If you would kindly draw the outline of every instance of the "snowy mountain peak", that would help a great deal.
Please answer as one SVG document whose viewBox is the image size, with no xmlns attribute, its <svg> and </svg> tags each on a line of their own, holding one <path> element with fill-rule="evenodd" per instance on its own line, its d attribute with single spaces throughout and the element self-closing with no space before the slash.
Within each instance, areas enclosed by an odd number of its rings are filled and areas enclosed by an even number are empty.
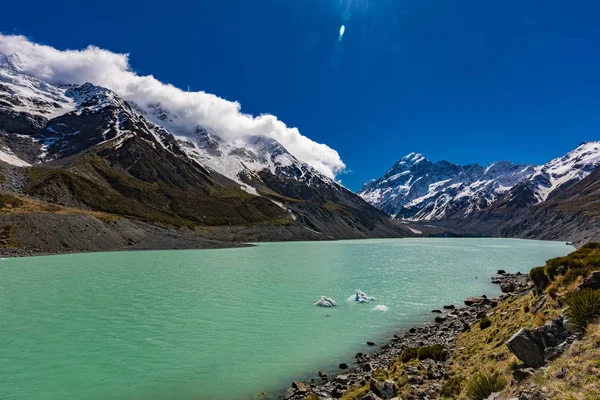
<svg viewBox="0 0 600 400">
<path fill-rule="evenodd" d="M 20 71 L 22 68 L 23 62 L 17 54 L 12 54 L 8 55 L 0 52 L 0 68 L 9 69 L 15 71 Z"/>
<path fill-rule="evenodd" d="M 536 169 L 533 174 L 512 190 L 507 194 L 506 203 L 510 206 L 527 206 L 539 203 L 544 201 L 551 197 L 555 193 L 583 179 L 600 165 L 600 142 L 595 141 L 593 142 L 585 142 L 581 144 L 575 149 L 567 153 L 563 156 L 554 159 Z"/>
<path fill-rule="evenodd" d="M 401 158 L 396 164 L 396 168 L 402 168 L 402 167 L 406 168 L 419 163 L 429 161 L 421 154 L 412 152 L 407 155 Z"/>
<path fill-rule="evenodd" d="M 399 219 L 423 220 L 447 218 L 451 216 L 465 216 L 486 207 L 526 177 L 535 172 L 534 165 L 516 165 L 508 161 L 502 161 L 494 163 L 485 168 L 476 163 L 462 166 L 444 160 L 433 163 L 420 154 L 411 153 L 401 159 L 380 179 L 368 182 L 358 194 L 368 202 Z"/>
</svg>

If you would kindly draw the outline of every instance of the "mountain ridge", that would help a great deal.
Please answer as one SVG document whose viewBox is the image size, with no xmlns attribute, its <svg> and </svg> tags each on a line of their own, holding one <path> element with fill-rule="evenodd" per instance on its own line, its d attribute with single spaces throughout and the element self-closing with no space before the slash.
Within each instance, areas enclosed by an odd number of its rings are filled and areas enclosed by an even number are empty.
<svg viewBox="0 0 600 400">
<path fill-rule="evenodd" d="M 437 221 L 447 219 L 465 218 L 477 212 L 503 204 L 506 207 L 524 208 L 545 201 L 569 186 L 583 179 L 600 165 L 600 142 L 584 142 L 575 149 L 541 166 L 529 164 L 516 165 L 509 161 L 501 161 L 493 163 L 486 167 L 476 164 L 462 166 L 445 161 L 433 163 L 420 154 L 411 153 L 401 159 L 381 178 L 367 182 L 358 193 L 365 200 L 397 219 L 412 221 Z"/>
</svg>

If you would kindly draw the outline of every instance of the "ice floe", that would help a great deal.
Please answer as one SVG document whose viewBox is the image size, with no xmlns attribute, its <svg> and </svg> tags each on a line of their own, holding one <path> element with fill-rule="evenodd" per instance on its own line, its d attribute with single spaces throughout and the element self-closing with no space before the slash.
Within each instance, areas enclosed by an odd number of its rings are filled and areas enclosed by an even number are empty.
<svg viewBox="0 0 600 400">
<path fill-rule="evenodd" d="M 313 304 L 316 306 L 326 307 L 330 307 L 337 306 L 337 304 L 333 299 L 323 296 L 321 296 L 320 300 L 319 300 Z"/>
<path fill-rule="evenodd" d="M 388 307 L 385 305 L 377 305 L 371 310 L 373 311 L 377 311 L 384 312 L 388 311 Z"/>
<path fill-rule="evenodd" d="M 368 302 L 372 300 L 376 300 L 375 297 L 371 297 L 369 296 L 365 293 L 360 290 L 357 289 L 355 294 L 349 297 L 347 301 L 353 301 L 357 302 L 362 303 Z"/>
</svg>

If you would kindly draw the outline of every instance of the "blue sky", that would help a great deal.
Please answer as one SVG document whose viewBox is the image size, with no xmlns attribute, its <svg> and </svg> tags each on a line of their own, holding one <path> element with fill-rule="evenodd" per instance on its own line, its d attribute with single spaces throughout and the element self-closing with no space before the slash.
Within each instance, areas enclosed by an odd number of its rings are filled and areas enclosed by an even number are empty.
<svg viewBox="0 0 600 400">
<path fill-rule="evenodd" d="M 459 163 L 487 163 L 504 158 L 519 162 L 542 163 L 566 152 L 585 140 L 600 140 L 600 25 L 597 21 L 600 5 L 596 1 L 518 0 L 492 2 L 477 0 L 304 0 L 122 1 L 83 2 L 74 0 L 14 2 L 3 4 L 2 32 L 26 35 L 33 40 L 61 49 L 85 47 L 90 43 L 119 53 L 130 53 L 131 66 L 140 74 L 152 74 L 159 79 L 185 89 L 206 91 L 242 103 L 242 110 L 250 114 L 272 113 L 310 138 L 336 148 L 350 171 L 340 177 L 345 185 L 356 191 L 366 180 L 382 175 L 398 158 L 414 150 L 433 160 L 445 159 Z M 347 28 L 341 42 L 339 36 L 341 24 Z"/>
</svg>

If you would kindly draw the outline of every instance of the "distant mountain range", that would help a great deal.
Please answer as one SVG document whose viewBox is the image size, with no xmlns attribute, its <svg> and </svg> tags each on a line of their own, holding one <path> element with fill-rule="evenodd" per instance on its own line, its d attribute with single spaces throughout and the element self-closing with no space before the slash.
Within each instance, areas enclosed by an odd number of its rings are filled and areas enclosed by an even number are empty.
<svg viewBox="0 0 600 400">
<path fill-rule="evenodd" d="M 191 132 L 172 132 L 164 126 L 177 115 L 159 104 L 138 105 L 124 100 L 114 92 L 91 83 L 54 85 L 21 72 L 19 56 L 0 54 L 0 171 L 4 172 L 0 188 L 2 192 L 72 208 L 102 212 L 136 221 L 179 227 L 212 226 L 253 226 L 260 223 L 278 227 L 272 235 L 262 232 L 243 240 L 357 238 L 411 235 L 407 229 L 394 223 L 384 214 L 336 182 L 295 157 L 273 138 L 257 135 L 244 140 L 226 140 L 221 134 L 199 126 Z"/>
<path fill-rule="evenodd" d="M 495 162 L 485 168 L 477 164 L 462 166 L 445 161 L 433 163 L 421 155 L 412 153 L 402 158 L 382 178 L 365 183 L 359 194 L 364 199 L 423 235 L 454 235 L 510 237 L 555 240 L 567 240 L 579 243 L 600 239 L 600 142 L 586 142 L 559 158 L 554 159 L 543 165 L 516 165 L 508 161 Z"/>
<path fill-rule="evenodd" d="M 528 207 L 545 201 L 586 177 L 600 165 L 600 142 L 591 142 L 582 144 L 562 157 L 553 160 L 541 166 L 528 164 L 516 165 L 509 161 L 498 161 L 486 167 L 476 164 L 462 166 L 445 161 L 433 163 L 420 154 L 412 153 L 400 159 L 383 177 L 366 183 L 358 194 L 365 200 L 397 219 L 412 221 L 430 221 L 468 217 L 477 212 L 501 205 L 512 208 Z"/>
</svg>

